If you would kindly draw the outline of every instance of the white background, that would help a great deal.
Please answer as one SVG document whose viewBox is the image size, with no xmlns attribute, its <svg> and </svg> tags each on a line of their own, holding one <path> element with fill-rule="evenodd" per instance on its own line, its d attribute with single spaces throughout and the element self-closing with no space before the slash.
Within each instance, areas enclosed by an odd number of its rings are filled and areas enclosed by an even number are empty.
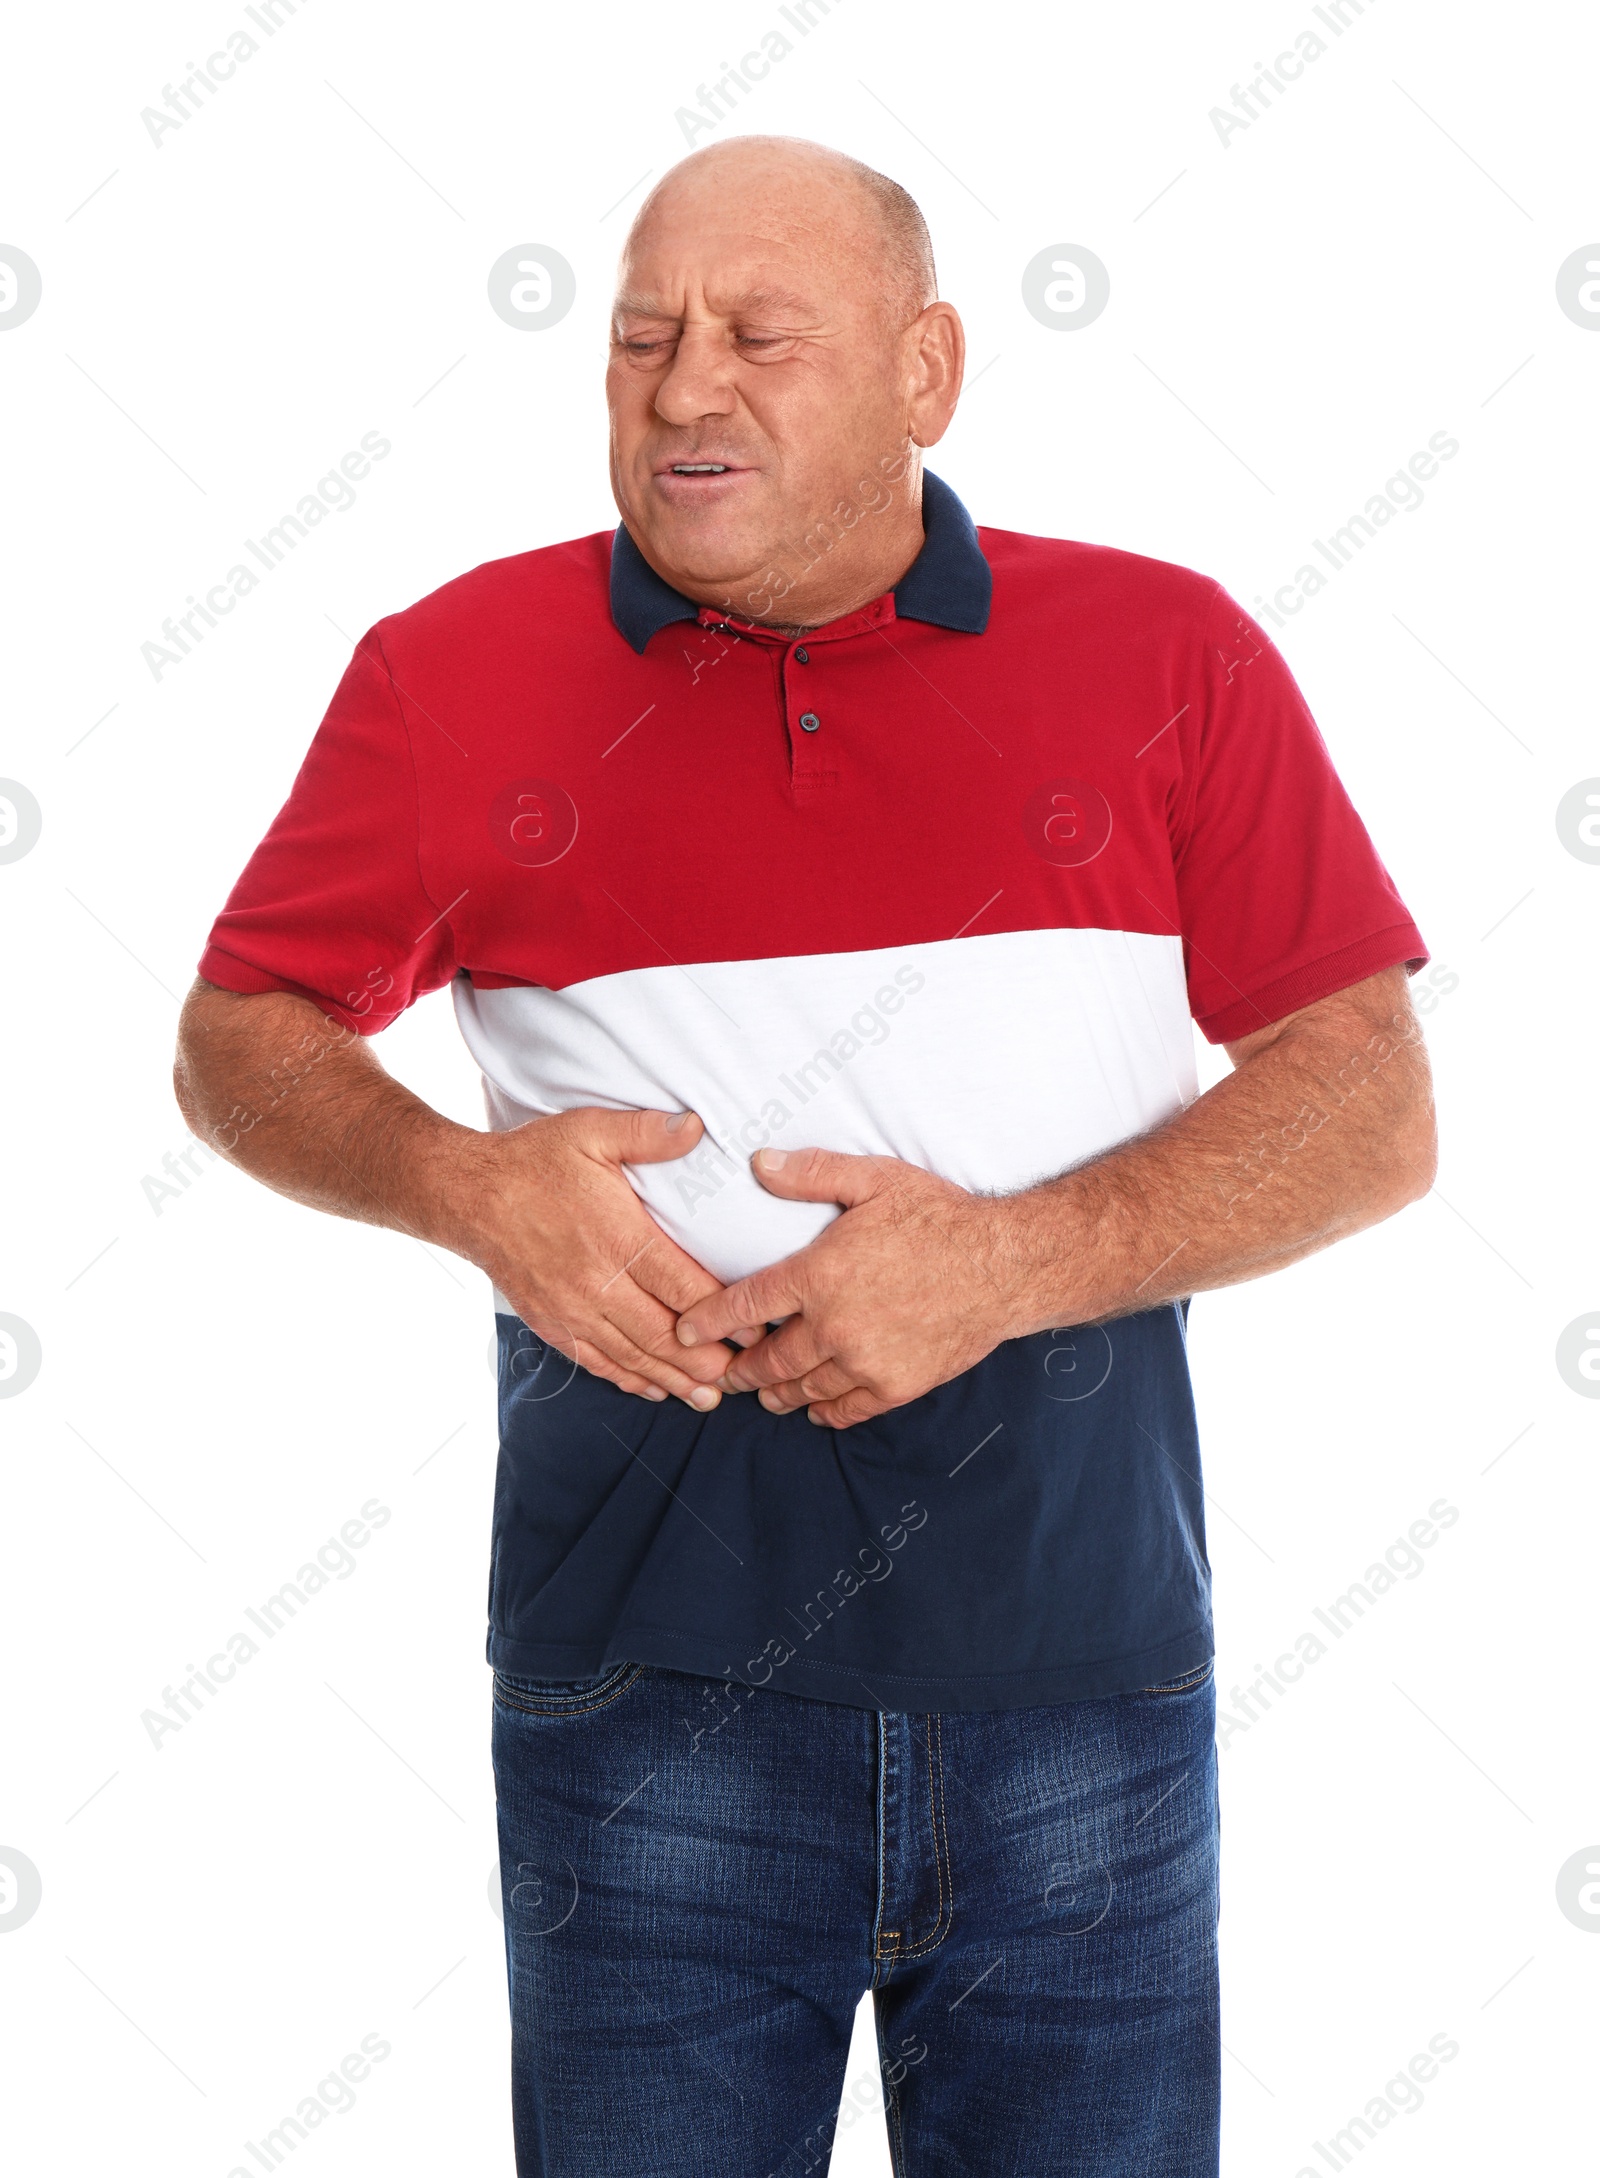
<svg viewBox="0 0 1600 2178">
<path fill-rule="evenodd" d="M 1 1303 L 43 1341 L 39 1379 L 0 1411 L 6 1581 L 0 1839 L 42 1872 L 40 1910 L 0 1938 L 7 2128 L 18 2168 L 220 2177 L 369 2032 L 394 2053 L 293 2159 L 297 2171 L 510 2173 L 503 1953 L 486 1891 L 494 1856 L 483 1617 L 494 1432 L 486 1282 L 398 1237 L 314 1217 L 214 1163 L 156 1210 L 143 1183 L 187 1138 L 167 1082 L 176 1011 L 212 915 L 282 797 L 355 636 L 477 561 L 610 525 L 600 392 L 608 278 L 642 187 L 685 151 L 674 108 L 781 19 L 772 5 L 543 10 L 311 0 L 183 127 L 152 144 L 139 112 L 248 18 L 232 0 L 15 13 L 4 46 L 8 122 L 0 235 L 42 268 L 42 307 L 2 338 L 8 673 L 2 772 L 38 797 L 42 840 L 0 873 L 9 1098 Z M 936 466 L 987 523 L 1101 541 L 1201 567 L 1250 604 L 1442 430 L 1461 451 L 1279 637 L 1386 860 L 1453 984 L 1429 1015 L 1445 1147 L 1435 1196 L 1333 1254 L 1194 1307 L 1225 1703 L 1441 1496 L 1460 1520 L 1223 1760 L 1226 2171 L 1289 2178 L 1436 2033 L 1461 2053 L 1360 2158 L 1385 2174 L 1569 2168 L 1590 2150 L 1596 1937 L 1557 1910 L 1557 1869 L 1599 1838 L 1592 1623 L 1597 1409 L 1557 1375 L 1557 1334 L 1600 1302 L 1592 1137 L 1597 869 L 1561 847 L 1556 802 L 1597 771 L 1592 534 L 1598 337 L 1556 308 L 1556 267 L 1600 233 L 1593 153 L 1594 20 L 1585 11 L 1377 0 L 1336 40 L 1303 1 L 1039 11 L 837 4 L 753 94 L 736 126 L 819 137 L 888 170 L 918 195 L 970 336 L 973 382 Z M 139 1718 L 371 1497 L 393 1517 L 306 1612 L 158 1753 Z M 393 453 L 192 655 L 154 681 L 139 650 L 371 430 Z M 441 994 L 384 1037 L 381 1056 L 439 1107 L 476 1121 L 477 1084 Z M 487 267 L 525 241 L 558 248 L 577 269 L 577 305 L 553 330 L 512 330 L 486 304 Z M 1088 246 L 1110 269 L 1111 305 L 1092 328 L 1047 329 L 1022 308 L 1021 267 L 1057 242 Z M 1207 112 L 1308 26 L 1329 48 L 1255 125 L 1221 143 Z M 853 2125 L 836 2169 L 887 2171 L 877 2117 Z"/>
</svg>

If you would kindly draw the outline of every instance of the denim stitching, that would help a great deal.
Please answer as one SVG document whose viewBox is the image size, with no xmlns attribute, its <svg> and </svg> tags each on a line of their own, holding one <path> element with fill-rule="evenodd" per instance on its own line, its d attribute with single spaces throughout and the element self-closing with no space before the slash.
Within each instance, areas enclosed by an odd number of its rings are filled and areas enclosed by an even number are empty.
<svg viewBox="0 0 1600 2178">
<path fill-rule="evenodd" d="M 597 1690 L 596 1698 L 582 1698 L 576 1701 L 540 1706 L 518 1696 L 517 1691 L 509 1687 L 499 1674 L 495 1675 L 494 1700 L 501 1705 L 530 1715 L 553 1716 L 585 1715 L 609 1705 L 630 1688 L 647 1667 L 639 1663 L 613 1687 Z"/>
<path fill-rule="evenodd" d="M 933 1933 L 921 1943 L 909 1947 L 901 1954 L 908 1959 L 921 1957 L 939 1947 L 945 1939 L 953 1922 L 953 1880 L 950 1887 L 951 1920 L 946 1920 L 947 1841 L 945 1835 L 943 1815 L 942 1740 L 942 1714 L 936 1713 L 925 1721 L 929 1759 L 930 1817 L 932 1828 L 938 1886 L 938 1904 Z M 938 1773 L 938 1798 L 935 1804 L 935 1769 Z"/>
<path fill-rule="evenodd" d="M 1178 1693 L 1191 1690 L 1204 1682 L 1214 1670 L 1214 1659 L 1198 1667 L 1174 1681 L 1140 1689 L 1141 1693 L 1156 1695 Z"/>
<path fill-rule="evenodd" d="M 898 1950 L 899 1932 L 883 1928 L 887 1889 L 886 1828 L 887 1724 L 884 1713 L 879 1711 L 877 1717 L 879 1759 L 878 1800 L 878 1889 L 873 1934 L 874 1975 L 872 1985 L 875 1989 L 885 1979 L 881 1971 L 885 1963 L 892 1964 Z M 886 1950 L 885 1939 L 891 1940 Z"/>
</svg>

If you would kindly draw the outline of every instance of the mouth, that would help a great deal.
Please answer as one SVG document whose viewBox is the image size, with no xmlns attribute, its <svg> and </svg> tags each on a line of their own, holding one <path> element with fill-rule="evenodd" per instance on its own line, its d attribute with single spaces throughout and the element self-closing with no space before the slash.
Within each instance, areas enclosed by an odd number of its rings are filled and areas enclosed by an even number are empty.
<svg viewBox="0 0 1600 2178">
<path fill-rule="evenodd" d="M 673 458 L 658 459 L 651 464 L 652 474 L 656 480 L 678 479 L 699 482 L 750 473 L 750 465 L 734 459 L 703 454 Z"/>
<path fill-rule="evenodd" d="M 660 504 L 684 511 L 692 507 L 709 510 L 735 500 L 759 472 L 752 467 L 737 462 L 703 458 L 663 462 L 652 470 L 651 484 Z"/>
</svg>

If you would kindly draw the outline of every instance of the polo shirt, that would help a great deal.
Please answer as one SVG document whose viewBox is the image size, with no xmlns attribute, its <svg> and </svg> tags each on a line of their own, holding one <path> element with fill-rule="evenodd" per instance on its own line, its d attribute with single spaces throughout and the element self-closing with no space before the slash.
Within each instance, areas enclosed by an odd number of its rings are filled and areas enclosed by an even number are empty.
<svg viewBox="0 0 1600 2178">
<path fill-rule="evenodd" d="M 576 1106 L 692 1108 L 706 1124 L 699 1149 L 628 1174 L 658 1224 L 724 1282 L 806 1246 L 839 1211 L 768 1195 L 748 1162 L 764 1144 L 894 1155 L 977 1192 L 1021 1190 L 1159 1125 L 1197 1096 L 1193 1029 L 1230 1041 L 1425 950 L 1283 662 L 1257 624 L 1210 578 L 1118 550 L 975 527 L 953 491 L 926 477 L 923 549 L 893 592 L 797 639 L 691 602 L 651 571 L 624 527 L 483 565 L 371 629 L 360 642 L 286 801 L 216 922 L 199 973 L 234 992 L 297 991 L 365 1035 L 447 982 L 497 1130 Z M 571 1679 L 626 1659 L 876 1710 L 986 1710 L 1105 1695 L 1161 1683 L 1209 1660 L 1213 1633 L 1185 1303 L 1008 1341 L 952 1382 L 842 1432 L 733 1394 L 709 1415 L 623 1393 L 544 1345 L 499 1296 L 501 1441 L 493 1517 L 489 1660 L 511 1673 Z"/>
</svg>

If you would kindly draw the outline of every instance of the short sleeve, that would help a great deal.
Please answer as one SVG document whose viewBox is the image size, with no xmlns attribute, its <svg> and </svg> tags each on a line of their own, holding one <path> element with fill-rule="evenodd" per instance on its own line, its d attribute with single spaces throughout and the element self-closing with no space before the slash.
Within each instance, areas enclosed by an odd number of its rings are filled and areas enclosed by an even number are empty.
<svg viewBox="0 0 1600 2178">
<path fill-rule="evenodd" d="M 362 637 L 282 808 L 235 886 L 213 928 L 198 971 L 207 982 L 243 994 L 282 989 L 311 999 L 351 1028 L 368 1035 L 388 1025 L 418 997 L 448 982 L 456 969 L 450 923 L 423 885 L 418 858 L 418 788 L 408 735 L 377 628 Z"/>
<path fill-rule="evenodd" d="M 1208 606 L 1197 692 L 1180 724 L 1184 779 L 1175 813 L 1173 848 L 1191 1012 L 1213 1043 L 1235 1040 L 1402 962 L 1413 972 L 1428 959 L 1426 947 L 1340 780 L 1313 718 L 1283 659 L 1260 627 L 1219 587 Z"/>
</svg>

